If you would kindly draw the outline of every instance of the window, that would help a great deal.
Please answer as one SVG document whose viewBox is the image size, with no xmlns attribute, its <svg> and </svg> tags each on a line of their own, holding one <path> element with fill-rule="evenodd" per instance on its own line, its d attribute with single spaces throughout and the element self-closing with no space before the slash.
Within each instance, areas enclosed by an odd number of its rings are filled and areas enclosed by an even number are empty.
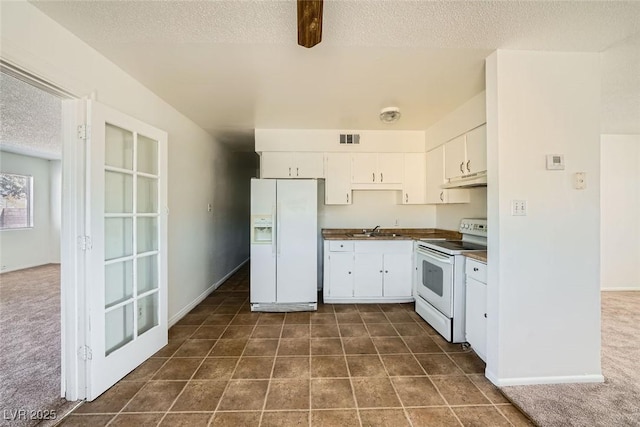
<svg viewBox="0 0 640 427">
<path fill-rule="evenodd" d="M 0 230 L 10 229 L 29 228 L 33 227 L 33 210 L 32 201 L 33 177 L 23 175 L 4 173 L 0 173 Z"/>
</svg>

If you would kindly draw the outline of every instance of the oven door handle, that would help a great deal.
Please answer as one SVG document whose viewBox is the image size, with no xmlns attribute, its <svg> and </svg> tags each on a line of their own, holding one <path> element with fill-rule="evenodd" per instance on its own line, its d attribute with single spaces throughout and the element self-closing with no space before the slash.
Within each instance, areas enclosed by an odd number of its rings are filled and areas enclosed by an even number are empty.
<svg viewBox="0 0 640 427">
<path fill-rule="evenodd" d="M 454 257 L 442 254 L 436 251 L 426 248 L 422 247 L 418 247 L 416 250 L 418 254 L 420 254 L 426 257 L 430 258 L 449 264 L 453 264 Z"/>
</svg>

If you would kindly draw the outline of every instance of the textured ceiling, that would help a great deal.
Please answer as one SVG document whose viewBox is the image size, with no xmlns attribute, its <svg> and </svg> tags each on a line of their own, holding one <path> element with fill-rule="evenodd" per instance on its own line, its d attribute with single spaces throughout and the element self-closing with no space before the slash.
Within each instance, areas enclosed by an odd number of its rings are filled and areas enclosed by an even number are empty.
<svg viewBox="0 0 640 427">
<path fill-rule="evenodd" d="M 484 57 L 497 48 L 539 50 L 600 52 L 640 32 L 640 2 L 540 1 L 368 1 L 364 0 L 324 1 L 323 42 L 311 50 L 296 46 L 296 1 L 263 1 L 35 1 L 36 6 L 117 64 L 202 127 L 233 144 L 236 139 L 250 145 L 249 131 L 254 128 L 316 128 L 371 129 L 390 128 L 376 119 L 382 106 L 398 105 L 404 114 L 393 129 L 424 129 L 484 88 Z M 610 101 L 606 116 L 629 122 L 629 114 L 618 107 L 616 96 L 603 96 Z M 617 78 L 632 79 L 633 65 L 617 65 L 627 70 Z M 622 93 L 635 83 L 623 83 L 614 89 Z M 627 62 L 625 55 L 618 55 L 616 62 Z"/>
<path fill-rule="evenodd" d="M 53 159 L 61 159 L 62 142 L 61 138 L 62 106 L 61 99 L 33 86 L 6 74 L 0 72 L 0 149 L 38 157 Z"/>
<path fill-rule="evenodd" d="M 640 32 L 634 36 L 607 49 L 602 56 L 602 72 L 603 76 L 602 87 L 603 96 L 602 101 L 603 108 L 602 113 L 602 133 L 633 134 L 640 134 Z"/>
</svg>

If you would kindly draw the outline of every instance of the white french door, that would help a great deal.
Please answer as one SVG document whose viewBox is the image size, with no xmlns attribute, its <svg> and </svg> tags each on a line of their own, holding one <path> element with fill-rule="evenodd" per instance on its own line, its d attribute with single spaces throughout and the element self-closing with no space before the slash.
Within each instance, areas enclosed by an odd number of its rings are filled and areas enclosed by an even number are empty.
<svg viewBox="0 0 640 427">
<path fill-rule="evenodd" d="M 89 310 L 89 333 L 87 339 L 91 354 L 88 363 L 87 400 L 93 400 L 165 345 L 167 339 L 167 133 L 94 101 L 87 101 L 87 187 L 86 229 L 89 233 L 91 249 L 87 251 L 86 293 Z"/>
</svg>

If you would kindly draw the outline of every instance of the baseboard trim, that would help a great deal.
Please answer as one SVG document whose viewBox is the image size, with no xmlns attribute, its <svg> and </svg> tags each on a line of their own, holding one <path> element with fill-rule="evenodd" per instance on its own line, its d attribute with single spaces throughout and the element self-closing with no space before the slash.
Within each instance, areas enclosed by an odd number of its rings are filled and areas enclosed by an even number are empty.
<svg viewBox="0 0 640 427">
<path fill-rule="evenodd" d="M 614 291 L 640 291 L 640 286 L 630 286 L 626 287 L 613 287 L 601 288 L 601 291 L 605 292 Z"/>
<path fill-rule="evenodd" d="M 60 262 L 47 262 L 43 263 L 24 266 L 12 267 L 2 270 L 0 270 L 0 274 L 8 273 L 13 272 L 29 269 L 40 267 L 42 267 L 52 265 L 60 265 Z"/>
<path fill-rule="evenodd" d="M 565 376 L 535 377 L 509 378 L 498 378 L 492 373 L 486 370 L 485 374 L 488 379 L 495 385 L 499 387 L 517 386 L 526 385 L 556 384 L 577 383 L 604 383 L 604 375 L 587 375 Z"/>
<path fill-rule="evenodd" d="M 181 310 L 169 319 L 168 324 L 169 329 L 187 314 L 207 297 L 223 283 L 249 261 L 249 258 L 247 258 L 231 271 L 215 283 L 208 288 L 201 294 L 195 299 Z"/>
</svg>

